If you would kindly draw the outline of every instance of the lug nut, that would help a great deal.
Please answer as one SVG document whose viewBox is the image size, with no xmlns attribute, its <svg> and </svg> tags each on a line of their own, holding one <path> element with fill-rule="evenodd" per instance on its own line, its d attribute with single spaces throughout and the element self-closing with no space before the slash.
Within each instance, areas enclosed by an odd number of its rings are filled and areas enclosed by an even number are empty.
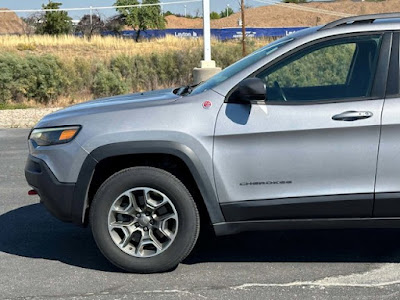
<svg viewBox="0 0 400 300">
<path fill-rule="evenodd" d="M 151 215 L 147 212 L 144 214 L 147 216 Z"/>
<path fill-rule="evenodd" d="M 137 218 L 140 218 L 141 216 L 140 212 L 139 214 L 138 212 L 136 215 Z"/>
<path fill-rule="evenodd" d="M 148 228 L 146 227 L 143 228 L 144 231 L 148 231 Z"/>
<path fill-rule="evenodd" d="M 149 224 L 150 223 L 152 226 L 154 224 L 154 220 L 150 220 Z"/>
<path fill-rule="evenodd" d="M 135 226 L 138 227 L 141 225 L 139 223 L 135 223 Z"/>
</svg>

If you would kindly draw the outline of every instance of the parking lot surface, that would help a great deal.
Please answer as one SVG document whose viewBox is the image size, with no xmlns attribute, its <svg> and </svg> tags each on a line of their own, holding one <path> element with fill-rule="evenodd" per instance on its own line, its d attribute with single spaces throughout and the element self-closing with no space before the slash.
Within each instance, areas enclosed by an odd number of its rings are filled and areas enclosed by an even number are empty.
<svg viewBox="0 0 400 300">
<path fill-rule="evenodd" d="M 89 229 L 63 223 L 52 217 L 39 202 L 39 197 L 26 195 L 29 188 L 25 181 L 23 171 L 27 153 L 26 139 L 29 131 L 21 129 L 0 129 L 0 299 L 233 299 L 400 299 L 400 230 L 349 230 L 246 233 L 234 236 L 215 239 L 207 239 L 176 269 L 168 273 L 147 275 L 127 274 L 112 266 L 97 249 Z"/>
</svg>

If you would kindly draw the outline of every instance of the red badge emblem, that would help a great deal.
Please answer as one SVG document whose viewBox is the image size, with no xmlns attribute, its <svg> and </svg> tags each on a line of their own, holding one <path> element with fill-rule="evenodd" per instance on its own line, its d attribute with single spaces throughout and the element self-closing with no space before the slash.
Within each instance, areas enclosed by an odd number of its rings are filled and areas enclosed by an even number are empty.
<svg viewBox="0 0 400 300">
<path fill-rule="evenodd" d="M 204 101 L 203 103 L 203 107 L 204 109 L 208 109 L 211 108 L 212 104 L 212 102 L 207 100 L 208 101 Z"/>
</svg>

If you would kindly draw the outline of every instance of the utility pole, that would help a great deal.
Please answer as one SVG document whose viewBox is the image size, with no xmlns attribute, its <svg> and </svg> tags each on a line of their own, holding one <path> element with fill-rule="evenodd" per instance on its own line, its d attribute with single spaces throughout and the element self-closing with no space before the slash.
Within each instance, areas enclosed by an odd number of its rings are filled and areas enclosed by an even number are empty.
<svg viewBox="0 0 400 300">
<path fill-rule="evenodd" d="M 93 9 L 91 5 L 90 8 L 90 24 L 92 28 L 93 22 Z"/>
<path fill-rule="evenodd" d="M 230 16 L 229 15 L 229 10 L 230 4 L 227 4 L 226 13 L 226 17 Z"/>
<path fill-rule="evenodd" d="M 89 40 L 91 39 L 93 31 L 93 9 L 91 5 L 90 8 L 90 31 Z"/>
<path fill-rule="evenodd" d="M 241 0 L 241 12 L 242 30 L 242 55 L 243 57 L 246 56 L 246 34 L 245 17 L 245 7 L 244 0 Z"/>
<path fill-rule="evenodd" d="M 186 19 L 187 16 L 187 5 L 184 5 L 184 15 Z"/>
</svg>

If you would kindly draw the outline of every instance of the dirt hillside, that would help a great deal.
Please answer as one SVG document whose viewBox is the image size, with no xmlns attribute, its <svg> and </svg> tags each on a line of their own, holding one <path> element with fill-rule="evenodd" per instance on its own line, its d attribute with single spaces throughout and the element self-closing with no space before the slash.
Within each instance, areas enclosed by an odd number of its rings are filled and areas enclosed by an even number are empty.
<svg viewBox="0 0 400 300">
<path fill-rule="evenodd" d="M 342 17 L 339 16 L 333 16 L 325 14 L 299 10 L 275 5 L 269 5 L 260 7 L 250 8 L 246 10 L 246 26 L 251 27 L 274 27 L 309 26 L 321 25 Z M 343 0 L 335 2 L 314 2 L 302 4 L 297 4 L 302 6 L 345 13 L 355 15 L 388 12 L 400 12 L 400 0 L 388 0 L 380 2 L 357 2 L 349 0 Z M 202 28 L 202 19 L 189 19 L 181 17 L 171 16 L 166 17 L 168 24 L 168 28 Z M 212 20 L 211 24 L 212 28 L 217 28 L 238 27 L 238 21 L 240 18 L 240 13 L 236 13 L 226 18 L 216 20 Z"/>
<path fill-rule="evenodd" d="M 24 33 L 24 29 L 25 23 L 13 12 L 0 12 L 0 34 L 22 34 Z M 0 8 L 0 10 L 9 10 L 6 8 Z"/>
</svg>

